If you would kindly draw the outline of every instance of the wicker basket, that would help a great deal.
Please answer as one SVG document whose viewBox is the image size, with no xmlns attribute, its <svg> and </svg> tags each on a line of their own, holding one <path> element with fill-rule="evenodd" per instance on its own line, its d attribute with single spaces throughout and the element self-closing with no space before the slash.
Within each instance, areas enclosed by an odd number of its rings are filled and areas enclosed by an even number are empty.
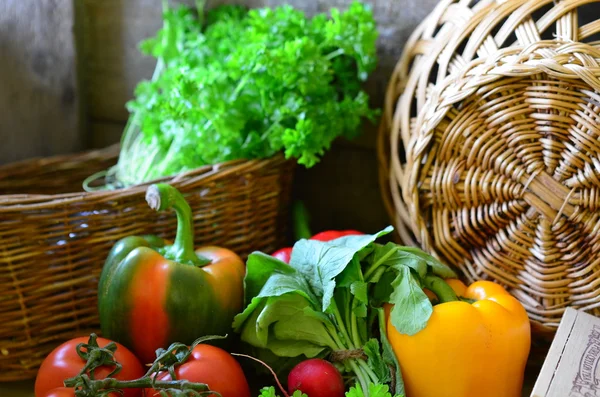
<svg viewBox="0 0 600 397">
<path fill-rule="evenodd" d="M 159 214 L 149 209 L 144 198 L 146 187 L 142 185 L 116 191 L 84 193 L 80 187 L 84 178 L 115 163 L 119 148 L 112 148 L 79 155 L 34 160 L 0 167 L 0 283 L 0 382 L 33 378 L 41 361 L 56 345 L 69 338 L 98 330 L 96 286 L 104 260 L 114 242 L 128 234 L 153 233 L 173 239 L 175 228 L 175 217 L 171 214 Z M 279 156 L 271 159 L 251 161 L 237 161 L 202 168 L 166 181 L 179 189 L 186 197 L 193 210 L 197 246 L 208 243 L 230 247 L 244 257 L 254 250 L 272 251 L 282 244 L 289 205 L 294 164 Z"/>
<path fill-rule="evenodd" d="M 505 284 L 524 303 L 538 334 L 554 332 L 566 307 L 572 306 L 600 314 L 600 242 L 597 225 L 600 214 L 600 46 L 592 36 L 600 31 L 600 19 L 580 26 L 578 15 L 593 1 L 537 1 L 510 0 L 502 3 L 480 2 L 470 9 L 469 2 L 446 2 L 438 7 L 413 35 L 389 85 L 379 143 L 382 185 L 386 204 L 405 244 L 418 244 L 461 269 L 468 280 L 490 278 Z"/>
</svg>

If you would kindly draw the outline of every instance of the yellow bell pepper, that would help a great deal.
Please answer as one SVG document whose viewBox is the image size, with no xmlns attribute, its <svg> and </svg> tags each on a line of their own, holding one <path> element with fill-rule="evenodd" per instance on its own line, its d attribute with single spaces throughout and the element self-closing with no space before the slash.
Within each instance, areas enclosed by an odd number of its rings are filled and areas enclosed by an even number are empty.
<svg viewBox="0 0 600 397">
<path fill-rule="evenodd" d="M 388 315 L 387 328 L 388 338 L 399 362 L 404 380 L 407 397 L 521 397 L 524 373 L 531 342 L 530 323 L 524 307 L 501 286 L 490 281 L 478 281 L 467 287 L 459 280 L 443 280 L 435 277 L 425 281 L 425 287 L 436 295 L 440 303 L 434 306 L 432 314 L 425 328 L 412 336 L 399 333 L 391 323 Z M 458 300 L 457 295 L 468 299 L 470 302 Z"/>
</svg>

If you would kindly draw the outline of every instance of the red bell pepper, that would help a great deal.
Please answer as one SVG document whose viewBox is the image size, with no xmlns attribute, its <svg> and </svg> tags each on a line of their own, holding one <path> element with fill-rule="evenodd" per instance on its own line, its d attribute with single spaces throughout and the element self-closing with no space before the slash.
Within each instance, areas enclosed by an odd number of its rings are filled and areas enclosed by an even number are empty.
<svg viewBox="0 0 600 397">
<path fill-rule="evenodd" d="M 305 206 L 300 202 L 296 202 L 294 206 L 294 232 L 296 240 L 305 239 L 324 241 L 330 241 L 344 236 L 353 235 L 362 235 L 362 232 L 354 230 L 343 230 L 339 231 L 335 230 L 323 231 L 312 236 L 308 223 L 308 216 Z M 273 253 L 272 256 L 286 263 L 290 262 L 293 247 L 286 247 L 278 250 Z"/>
<path fill-rule="evenodd" d="M 291 258 L 291 256 L 293 247 L 287 247 L 278 250 L 272 254 L 272 256 L 288 264 Z"/>
<path fill-rule="evenodd" d="M 354 230 L 343 230 L 341 231 L 325 231 L 318 233 L 311 237 L 312 240 L 326 241 L 330 241 L 338 238 L 350 235 L 360 235 L 365 234 L 361 232 Z"/>
</svg>

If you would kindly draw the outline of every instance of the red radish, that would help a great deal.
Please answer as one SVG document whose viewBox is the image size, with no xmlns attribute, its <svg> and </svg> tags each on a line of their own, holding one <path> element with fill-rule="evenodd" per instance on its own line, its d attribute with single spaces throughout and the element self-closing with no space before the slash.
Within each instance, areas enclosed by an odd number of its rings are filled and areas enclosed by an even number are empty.
<svg viewBox="0 0 600 397">
<path fill-rule="evenodd" d="M 311 397 L 344 397 L 345 393 L 345 389 L 343 379 L 340 373 L 334 365 L 327 361 L 320 359 L 308 359 L 296 365 L 289 374 L 288 379 L 288 391 L 291 396 L 295 390 L 299 390 Z"/>
</svg>

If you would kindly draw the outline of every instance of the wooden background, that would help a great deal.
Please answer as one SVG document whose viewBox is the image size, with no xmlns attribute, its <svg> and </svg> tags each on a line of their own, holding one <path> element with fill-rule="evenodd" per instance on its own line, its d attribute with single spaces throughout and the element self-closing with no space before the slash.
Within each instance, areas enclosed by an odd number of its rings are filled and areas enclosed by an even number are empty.
<svg viewBox="0 0 600 397">
<path fill-rule="evenodd" d="M 100 148 L 119 141 L 128 114 L 124 106 L 139 80 L 151 77 L 155 59 L 140 55 L 137 45 L 139 41 L 154 34 L 161 25 L 161 0 L 0 0 L 0 129 L 0 164 L 36 157 L 75 152 L 92 148 Z M 376 125 L 366 125 L 362 136 L 353 142 L 338 141 L 319 165 L 309 170 L 298 169 L 296 183 L 297 196 L 305 201 L 313 216 L 313 228 L 358 228 L 370 232 L 389 224 L 379 193 L 375 147 Z M 404 42 L 415 27 L 433 8 L 438 0 L 371 0 L 380 33 L 379 47 L 380 59 L 379 68 L 366 85 L 374 106 L 381 106 L 387 79 L 401 52 Z M 351 0 L 289 0 L 288 3 L 310 13 L 325 12 L 332 6 L 344 9 Z M 286 2 L 281 0 L 208 0 L 208 7 L 227 2 L 255 6 L 275 6 Z"/>
</svg>

